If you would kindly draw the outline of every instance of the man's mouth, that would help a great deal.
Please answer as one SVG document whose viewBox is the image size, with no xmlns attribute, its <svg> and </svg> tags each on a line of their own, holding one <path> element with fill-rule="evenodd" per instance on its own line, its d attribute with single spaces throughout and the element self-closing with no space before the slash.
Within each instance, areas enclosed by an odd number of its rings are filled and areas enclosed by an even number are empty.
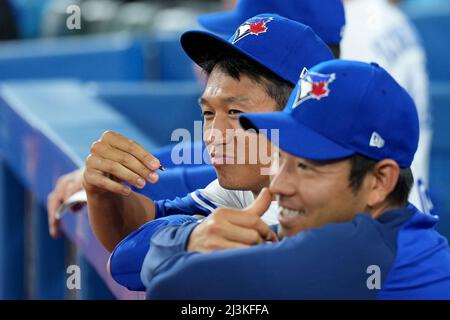
<svg viewBox="0 0 450 320">
<path fill-rule="evenodd" d="M 306 215 L 305 210 L 296 210 L 280 206 L 278 220 L 280 225 L 284 231 L 292 229 L 295 229 L 299 224 L 300 223 L 305 222 L 302 220 L 306 219 Z"/>
<path fill-rule="evenodd" d="M 211 164 L 214 165 L 235 164 L 235 160 L 234 157 L 220 156 L 212 156 L 210 157 L 211 161 Z"/>
<path fill-rule="evenodd" d="M 298 216 L 303 216 L 305 215 L 305 211 L 303 210 L 296 210 L 287 208 L 280 206 L 279 211 L 279 213 L 280 217 L 289 218 L 294 218 Z"/>
<path fill-rule="evenodd" d="M 216 152 L 214 149 L 210 154 L 211 163 L 212 165 L 231 164 L 235 164 L 235 157 L 233 156 L 227 155 L 220 152 Z"/>
</svg>

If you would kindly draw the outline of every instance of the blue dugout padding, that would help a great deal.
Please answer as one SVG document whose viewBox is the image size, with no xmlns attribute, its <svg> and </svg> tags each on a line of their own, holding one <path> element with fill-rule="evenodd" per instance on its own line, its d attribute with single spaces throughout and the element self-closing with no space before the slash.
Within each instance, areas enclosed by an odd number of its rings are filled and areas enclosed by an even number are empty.
<svg viewBox="0 0 450 320">
<path fill-rule="evenodd" d="M 198 84 L 192 81 L 184 82 L 114 82 L 89 84 L 88 86 L 91 90 L 93 95 L 106 102 L 119 112 L 123 114 L 142 131 L 148 135 L 157 143 L 161 145 L 172 143 L 171 138 L 172 133 L 177 129 L 187 129 L 191 135 L 192 139 L 201 140 L 202 136 L 201 111 L 198 105 L 198 99 L 201 95 L 201 91 Z M 197 128 L 195 133 L 194 122 L 197 121 Z"/>
<path fill-rule="evenodd" d="M 51 266 L 65 260 L 60 255 L 60 242 L 49 240 L 45 205 L 46 199 L 58 176 L 79 167 L 88 153 L 91 142 L 98 138 L 104 130 L 111 129 L 121 132 L 143 143 L 148 149 L 157 146 L 128 123 L 124 117 L 114 112 L 107 106 L 86 97 L 78 86 L 66 84 L 55 85 L 2 85 L 0 105 L 2 124 L 1 148 L 4 152 L 4 159 L 13 176 L 36 200 L 38 209 L 31 209 L 35 221 L 32 225 L 34 254 L 39 259 L 33 262 L 34 276 L 31 280 L 34 297 L 63 299 L 66 282 L 61 280 L 61 275 L 65 276 L 65 269 L 54 270 Z M 96 241 L 90 229 L 86 213 L 74 216 L 68 215 L 63 222 L 63 231 L 76 244 L 117 297 L 124 298 L 136 295 L 125 291 L 109 279 L 105 269 L 107 253 Z M 1 252 L 2 260 L 12 265 L 20 263 L 16 259 L 23 259 L 23 248 L 8 256 L 8 252 Z M 2 207 L 13 207 L 8 201 L 14 201 L 15 197 L 8 197 L 4 194 Z M 2 216 L 23 215 L 23 211 L 1 211 Z M 10 225 L 7 227 L 18 232 L 24 228 L 23 224 Z M 21 277 L 20 271 L 6 276 Z M 7 297 L 12 288 L 4 288 Z M 2 188 L 2 193 L 8 194 L 8 188 Z M 100 283 L 91 283 L 99 287 Z M 24 264 L 29 267 L 29 261 Z"/>
<path fill-rule="evenodd" d="M 66 268 L 64 259 L 59 259 L 56 257 L 65 257 L 64 240 L 55 241 L 49 236 L 48 227 L 47 212 L 45 207 L 41 204 L 32 196 L 33 192 L 29 192 L 29 206 L 25 212 L 28 213 L 28 219 L 25 219 L 28 225 L 25 232 L 29 239 L 25 244 L 25 249 L 26 257 L 33 257 L 33 259 L 25 259 L 24 264 L 25 268 L 33 272 L 28 271 L 27 282 L 30 290 L 29 295 L 38 300 L 59 299 L 65 296 Z M 20 253 L 20 247 L 19 250 L 16 255 Z"/>
<path fill-rule="evenodd" d="M 193 73 L 194 64 L 188 57 L 183 50 L 179 42 L 179 34 L 168 33 L 170 34 L 164 34 L 153 36 L 149 51 L 155 53 L 156 60 L 154 65 L 159 66 L 156 73 L 156 79 L 163 81 L 171 80 L 172 81 L 190 81 L 195 80 L 194 71 Z"/>
<path fill-rule="evenodd" d="M 26 289 L 25 276 L 25 267 L 23 250 L 25 243 L 25 230 L 24 225 L 25 219 L 24 215 L 25 209 L 25 188 L 7 166 L 2 156 L 0 156 L 0 240 L 0 299 L 21 299 L 25 298 Z M 4 123 L 3 122 L 0 116 L 0 123 Z"/>
<path fill-rule="evenodd" d="M 148 150 L 157 150 L 158 145 L 150 138 L 132 125 L 128 119 L 104 103 L 87 95 L 85 86 L 76 82 L 59 82 L 17 83 L 11 82 L 0 85 L 0 119 L 2 124 L 0 134 L 0 148 L 3 160 L 0 167 L 0 204 L 1 238 L 0 253 L 1 269 L 0 298 L 30 298 L 30 290 L 26 290 L 26 284 L 31 283 L 31 298 L 54 299 L 62 299 L 67 293 L 65 278 L 64 251 L 62 240 L 56 241 L 49 239 L 45 206 L 47 197 L 59 176 L 75 169 L 82 165 L 92 142 L 98 139 L 105 130 L 115 130 L 139 142 Z M 106 272 L 105 266 L 108 255 L 104 248 L 98 243 L 91 231 L 86 212 L 82 210 L 81 214 L 68 214 L 63 217 L 62 228 L 67 238 L 75 244 L 93 269 L 91 271 L 85 264 L 81 272 L 91 279 L 84 282 L 79 296 L 84 297 L 109 299 L 108 295 L 101 295 L 109 290 L 119 299 L 142 298 L 142 295 L 126 290 L 115 283 Z M 184 195 L 188 189 L 201 187 L 214 178 L 211 166 L 195 167 L 206 180 L 202 182 L 195 173 L 175 174 L 179 168 L 169 169 L 161 174 L 160 183 L 152 187 L 158 190 L 160 197 L 167 198 L 171 195 Z M 33 244 L 32 249 L 35 258 L 32 262 L 24 258 L 24 241 L 27 223 Z M 167 155 L 169 149 L 165 148 L 154 155 Z M 31 222 L 27 222 L 26 215 L 31 215 Z M 100 277 L 95 281 L 97 272 Z M 32 273 L 25 271 L 31 268 Z M 27 202 L 26 197 L 33 200 Z M 202 150 L 202 144 L 197 145 Z M 171 176 L 174 182 L 170 184 Z"/>
<path fill-rule="evenodd" d="M 127 36 L 114 35 L 110 36 L 75 37 L 58 39 L 46 39 L 22 41 L 4 43 L 0 44 L 0 80 L 33 79 L 70 78 L 89 81 L 123 80 L 132 81 L 143 81 L 146 75 L 145 54 L 145 46 L 140 40 Z"/>
<path fill-rule="evenodd" d="M 19 41 L 4 42 L 0 44 L 0 81 L 26 79 L 45 79 L 70 78 L 85 81 L 139 81 L 150 80 L 179 81 L 194 80 L 192 63 L 183 51 L 179 42 L 179 35 L 137 36 L 118 34 L 97 36 L 80 36 Z"/>
</svg>

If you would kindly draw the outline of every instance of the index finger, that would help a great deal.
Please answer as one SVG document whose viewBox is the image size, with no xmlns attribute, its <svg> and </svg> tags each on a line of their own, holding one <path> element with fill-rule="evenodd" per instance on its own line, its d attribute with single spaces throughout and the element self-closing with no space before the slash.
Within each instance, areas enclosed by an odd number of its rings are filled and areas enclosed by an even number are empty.
<svg viewBox="0 0 450 320">
<path fill-rule="evenodd" d="M 127 138 L 121 134 L 110 131 L 107 131 L 103 136 L 104 141 L 114 148 L 121 150 L 130 154 L 140 161 L 150 169 L 153 170 L 157 170 L 160 166 L 160 161 L 136 142 L 134 140 Z"/>
</svg>

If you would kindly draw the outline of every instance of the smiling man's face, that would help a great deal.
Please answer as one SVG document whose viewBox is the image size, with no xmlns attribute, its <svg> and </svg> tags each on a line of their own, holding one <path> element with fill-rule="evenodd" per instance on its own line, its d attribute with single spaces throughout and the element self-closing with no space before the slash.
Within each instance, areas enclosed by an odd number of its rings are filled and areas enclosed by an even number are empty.
<svg viewBox="0 0 450 320">
<path fill-rule="evenodd" d="M 329 223 L 349 221 L 358 213 L 366 211 L 367 188 L 364 181 L 357 193 L 350 187 L 349 180 L 351 167 L 350 160 L 329 161 L 325 162 L 311 161 L 293 156 L 281 151 L 280 156 L 280 166 L 277 173 L 272 179 L 270 187 L 271 191 L 277 196 L 280 208 L 279 220 L 282 236 L 292 236 L 302 231 L 322 226 Z"/>
<path fill-rule="evenodd" d="M 215 67 L 209 76 L 207 84 L 200 101 L 200 106 L 202 110 L 204 123 L 204 139 L 213 164 L 216 170 L 220 185 L 228 189 L 258 191 L 269 184 L 269 176 L 261 174 L 261 168 L 270 167 L 270 163 L 261 163 L 260 153 L 258 147 L 267 148 L 261 152 L 270 155 L 270 143 L 266 143 L 265 138 L 261 135 L 247 133 L 240 127 L 238 119 L 241 113 L 250 112 L 272 112 L 278 109 L 276 101 L 268 95 L 264 87 L 245 75 L 241 75 L 238 81 L 223 71 L 219 67 Z"/>
</svg>

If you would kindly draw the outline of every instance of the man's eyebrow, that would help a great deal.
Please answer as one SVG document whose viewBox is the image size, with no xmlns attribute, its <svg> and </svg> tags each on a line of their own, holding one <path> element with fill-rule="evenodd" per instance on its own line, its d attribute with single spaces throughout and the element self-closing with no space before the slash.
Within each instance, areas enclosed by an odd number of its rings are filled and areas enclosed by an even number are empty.
<svg viewBox="0 0 450 320">
<path fill-rule="evenodd" d="M 208 104 L 207 100 L 202 97 L 201 96 L 198 100 L 198 105 L 200 106 L 204 105 L 208 105 Z"/>
<path fill-rule="evenodd" d="M 223 101 L 227 103 L 236 103 L 245 102 L 249 100 L 249 98 L 245 96 L 232 96 L 230 97 L 224 98 Z"/>
<path fill-rule="evenodd" d="M 221 98 L 221 101 L 226 104 L 239 103 L 245 102 L 249 100 L 249 98 L 245 96 L 231 96 L 229 97 Z M 200 97 L 198 100 L 198 104 L 201 106 L 204 105 L 208 106 L 209 105 L 208 101 L 204 97 Z"/>
<path fill-rule="evenodd" d="M 309 165 L 318 167 L 333 164 L 338 162 L 341 160 L 319 160 L 303 159 L 302 161 L 308 164 Z"/>
</svg>

